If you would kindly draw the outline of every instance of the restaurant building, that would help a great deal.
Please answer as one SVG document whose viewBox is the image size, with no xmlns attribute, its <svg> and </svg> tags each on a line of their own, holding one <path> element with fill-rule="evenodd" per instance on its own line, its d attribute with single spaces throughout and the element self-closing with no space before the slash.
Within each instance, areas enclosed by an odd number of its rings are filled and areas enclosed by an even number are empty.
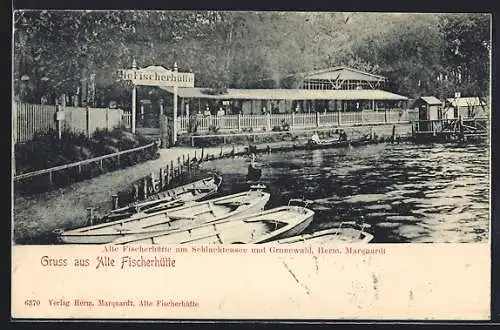
<svg viewBox="0 0 500 330">
<path fill-rule="evenodd" d="M 228 89 L 223 91 L 200 87 L 188 88 L 178 88 L 179 105 L 178 115 L 185 116 L 192 114 L 217 115 L 250 115 L 300 113 L 356 112 L 364 110 L 373 111 L 396 109 L 405 109 L 408 105 L 408 97 L 389 92 L 382 89 L 386 86 L 387 78 L 347 67 L 335 67 L 303 74 L 292 75 L 284 78 L 276 88 L 234 89 Z M 173 88 L 165 87 L 166 92 L 173 93 Z M 265 81 L 260 85 L 266 85 Z"/>
</svg>

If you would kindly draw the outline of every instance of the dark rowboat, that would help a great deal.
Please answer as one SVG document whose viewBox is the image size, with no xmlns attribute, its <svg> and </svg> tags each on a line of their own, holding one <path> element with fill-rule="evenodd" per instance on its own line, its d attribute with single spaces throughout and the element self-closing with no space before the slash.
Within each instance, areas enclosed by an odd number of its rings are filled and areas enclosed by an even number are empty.
<svg viewBox="0 0 500 330">
<path fill-rule="evenodd" d="M 344 141 L 340 141 L 337 139 L 332 139 L 330 140 L 322 140 L 318 143 L 315 143 L 309 140 L 303 147 L 304 149 L 309 150 L 323 149 L 334 148 L 338 148 L 359 146 L 376 143 L 376 141 L 368 140 L 362 140 Z M 296 149 L 301 149 L 301 148 L 296 146 Z"/>
<path fill-rule="evenodd" d="M 150 213 L 173 208 L 185 205 L 205 199 L 217 193 L 222 183 L 222 177 L 218 175 L 214 175 L 213 177 L 209 177 L 181 186 L 149 196 L 145 201 L 132 203 L 124 207 L 113 210 L 101 218 L 100 222 L 107 222 L 127 218 L 138 212 Z"/>
</svg>

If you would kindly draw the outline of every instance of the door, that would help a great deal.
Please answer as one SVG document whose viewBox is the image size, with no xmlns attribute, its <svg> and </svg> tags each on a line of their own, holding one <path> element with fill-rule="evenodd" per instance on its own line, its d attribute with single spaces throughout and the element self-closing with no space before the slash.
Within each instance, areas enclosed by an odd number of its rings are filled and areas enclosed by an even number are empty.
<svg viewBox="0 0 500 330">
<path fill-rule="evenodd" d="M 425 105 L 421 105 L 419 108 L 419 120 L 421 121 L 425 120 L 428 120 L 427 113 L 427 106 Z"/>
</svg>

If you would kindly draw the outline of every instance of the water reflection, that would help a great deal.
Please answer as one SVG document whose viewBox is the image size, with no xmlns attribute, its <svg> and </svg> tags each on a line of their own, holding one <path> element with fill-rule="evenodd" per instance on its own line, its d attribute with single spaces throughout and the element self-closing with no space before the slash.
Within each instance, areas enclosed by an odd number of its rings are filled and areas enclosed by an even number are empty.
<svg viewBox="0 0 500 330">
<path fill-rule="evenodd" d="M 335 226 L 344 221 L 363 219 L 374 227 L 375 242 L 472 242 L 487 241 L 489 228 L 489 163 L 487 146 L 481 145 L 456 146 L 439 144 L 429 145 L 381 145 L 353 148 L 291 152 L 259 155 L 258 160 L 263 166 L 262 182 L 266 184 L 272 195 L 268 207 L 286 204 L 289 198 L 304 197 L 315 201 L 311 208 L 316 211 L 315 219 L 307 231 L 311 231 Z M 229 193 L 246 189 L 248 185 L 244 181 L 248 162 L 243 158 L 219 160 L 204 164 L 207 169 L 216 169 L 224 175 L 225 181 L 221 193 Z"/>
</svg>

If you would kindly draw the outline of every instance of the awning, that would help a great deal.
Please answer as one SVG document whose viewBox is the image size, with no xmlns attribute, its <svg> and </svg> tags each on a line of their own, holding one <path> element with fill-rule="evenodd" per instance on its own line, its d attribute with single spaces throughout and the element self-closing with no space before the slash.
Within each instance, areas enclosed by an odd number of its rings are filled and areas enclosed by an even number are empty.
<svg viewBox="0 0 500 330">
<path fill-rule="evenodd" d="M 318 90 L 296 89 L 228 89 L 226 93 L 213 95 L 202 92 L 209 89 L 202 88 L 197 87 L 193 88 L 178 88 L 178 96 L 184 98 L 193 98 L 210 99 L 229 100 L 233 99 L 246 100 L 387 100 L 398 101 L 409 100 L 404 96 L 381 90 Z M 170 93 L 173 93 L 173 87 L 161 87 Z"/>
</svg>

